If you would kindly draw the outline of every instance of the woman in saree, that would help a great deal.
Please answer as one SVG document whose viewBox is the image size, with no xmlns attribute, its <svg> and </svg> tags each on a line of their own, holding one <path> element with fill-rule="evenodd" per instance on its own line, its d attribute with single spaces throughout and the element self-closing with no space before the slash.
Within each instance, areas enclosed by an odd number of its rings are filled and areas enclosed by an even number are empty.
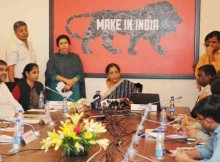
<svg viewBox="0 0 220 162">
<path fill-rule="evenodd" d="M 57 84 L 61 82 L 64 83 L 64 87 L 62 88 L 62 92 L 67 92 L 72 91 L 72 95 L 67 98 L 71 98 L 73 100 L 77 101 L 81 98 L 85 98 L 85 85 L 84 72 L 82 64 L 80 59 L 78 55 L 71 52 L 69 52 L 70 46 L 70 40 L 68 36 L 64 35 L 60 35 L 56 40 L 56 44 L 59 50 L 59 52 L 54 54 L 49 60 L 47 64 L 47 68 L 45 73 L 46 79 L 46 86 L 53 90 L 56 90 Z M 46 92 L 46 97 L 48 100 L 57 101 L 62 101 L 64 97 L 52 91 L 48 90 Z"/>
<path fill-rule="evenodd" d="M 126 99 L 130 100 L 133 92 L 137 92 L 137 89 L 134 82 L 133 84 L 131 81 L 124 79 L 121 78 L 120 69 L 118 65 L 114 63 L 110 63 L 106 68 L 105 70 L 107 78 L 103 87 L 101 90 L 101 96 L 102 100 L 107 99 L 119 99 L 122 101 Z"/>
</svg>

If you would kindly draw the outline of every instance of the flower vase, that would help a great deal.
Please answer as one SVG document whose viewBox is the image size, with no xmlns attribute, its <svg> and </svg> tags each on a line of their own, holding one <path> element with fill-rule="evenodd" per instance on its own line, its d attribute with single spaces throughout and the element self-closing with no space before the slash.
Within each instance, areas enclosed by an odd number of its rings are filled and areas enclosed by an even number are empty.
<svg viewBox="0 0 220 162">
<path fill-rule="evenodd" d="M 63 152 L 63 156 L 66 157 L 72 157 L 85 156 L 89 153 L 90 149 L 90 146 L 86 147 L 84 147 L 84 150 L 80 150 L 78 153 L 76 150 L 64 149 Z"/>
</svg>

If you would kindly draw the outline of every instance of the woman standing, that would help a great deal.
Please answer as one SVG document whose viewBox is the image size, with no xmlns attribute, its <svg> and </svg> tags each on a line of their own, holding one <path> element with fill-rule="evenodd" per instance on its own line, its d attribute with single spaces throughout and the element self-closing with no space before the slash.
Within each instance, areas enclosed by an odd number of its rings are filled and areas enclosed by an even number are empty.
<svg viewBox="0 0 220 162">
<path fill-rule="evenodd" d="M 26 65 L 22 73 L 23 77 L 23 78 L 14 88 L 12 92 L 12 93 L 14 97 L 22 106 L 25 111 L 26 111 L 32 108 L 38 108 L 40 91 L 43 91 L 43 84 L 37 81 L 39 77 L 39 69 L 38 65 L 34 63 L 31 63 Z"/>
<path fill-rule="evenodd" d="M 65 85 L 62 90 L 62 92 L 66 92 L 71 91 L 73 92 L 71 96 L 68 98 L 70 98 L 76 101 L 80 99 L 81 98 L 85 98 L 85 85 L 83 67 L 80 59 L 79 56 L 73 53 L 69 52 L 70 44 L 70 40 L 68 36 L 64 35 L 60 35 L 56 40 L 56 44 L 59 50 L 59 52 L 53 55 L 49 60 L 47 64 L 47 68 L 45 73 L 46 79 L 46 86 L 50 87 L 52 90 L 56 90 L 57 84 L 62 81 Z M 46 93 L 46 98 L 49 100 L 58 101 L 62 101 L 63 97 L 60 95 L 52 91 L 47 90 Z"/>
<path fill-rule="evenodd" d="M 102 100 L 105 99 L 122 99 L 126 98 L 130 99 L 132 94 L 132 92 L 137 92 L 137 89 L 134 82 L 133 84 L 131 81 L 124 79 L 121 78 L 120 69 L 118 65 L 114 63 L 108 64 L 105 70 L 107 78 L 107 79 L 101 91 L 101 94 Z"/>
</svg>

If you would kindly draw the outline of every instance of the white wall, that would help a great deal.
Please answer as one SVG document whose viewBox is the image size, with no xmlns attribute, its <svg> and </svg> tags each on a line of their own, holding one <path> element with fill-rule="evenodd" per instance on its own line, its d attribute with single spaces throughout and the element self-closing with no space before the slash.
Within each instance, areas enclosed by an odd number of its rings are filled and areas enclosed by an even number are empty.
<svg viewBox="0 0 220 162">
<path fill-rule="evenodd" d="M 49 0 L 0 0 L 0 18 L 1 22 L 0 29 L 0 58 L 5 60 L 6 57 L 5 52 L 9 43 L 15 38 L 13 30 L 13 24 L 17 21 L 21 20 L 26 22 L 28 26 L 29 32 L 29 40 L 32 42 L 37 54 L 37 61 L 40 68 L 40 82 L 41 80 L 44 84 L 44 72 L 46 67 L 46 63 L 49 57 Z"/>
<path fill-rule="evenodd" d="M 1 22 L 0 35 L 1 40 L 0 43 L 0 58 L 5 60 L 5 51 L 7 46 L 14 37 L 13 31 L 12 27 L 15 21 L 19 20 L 23 20 L 27 23 L 29 28 L 30 34 L 29 40 L 32 41 L 37 53 L 37 57 L 38 63 L 40 67 L 40 81 L 44 83 L 44 73 L 47 61 L 49 57 L 49 0 L 0 0 L 0 18 Z M 168 99 L 171 95 L 178 96 L 183 96 L 183 99 L 177 104 L 183 106 L 188 106 L 192 108 L 194 104 L 197 97 L 197 90 L 195 84 L 195 80 L 155 79 L 131 79 L 131 81 L 143 83 L 144 87 L 143 92 L 155 93 L 159 93 L 161 100 Z M 220 20 L 220 14 L 217 13 L 219 8 L 220 2 L 219 0 L 212 0 L 212 4 L 207 0 L 201 0 L 201 15 L 200 38 L 200 52 L 201 54 L 204 50 L 203 46 L 202 46 L 205 35 L 209 32 L 213 30 L 220 30 L 220 23 L 217 21 Z M 98 90 L 100 86 L 104 81 L 104 79 L 86 78 L 86 89 L 87 97 L 90 101 L 96 90 Z M 166 103 L 162 103 L 162 105 L 166 105 Z"/>
</svg>

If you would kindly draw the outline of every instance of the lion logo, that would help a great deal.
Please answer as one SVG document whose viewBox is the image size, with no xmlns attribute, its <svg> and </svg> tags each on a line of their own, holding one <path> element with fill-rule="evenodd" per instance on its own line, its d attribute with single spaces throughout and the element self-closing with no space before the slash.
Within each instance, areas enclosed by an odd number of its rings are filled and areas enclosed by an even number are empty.
<svg viewBox="0 0 220 162">
<path fill-rule="evenodd" d="M 128 53 L 132 55 L 138 54 L 134 49 L 136 45 L 139 41 L 142 38 L 149 41 L 156 51 L 161 55 L 166 54 L 166 51 L 161 47 L 160 43 L 161 37 L 172 32 L 176 32 L 176 26 L 182 22 L 182 20 L 175 9 L 171 3 L 164 1 L 165 2 L 160 2 L 149 4 L 145 7 L 140 9 L 135 10 L 121 11 L 104 10 L 97 12 L 86 14 L 75 15 L 71 17 L 67 20 L 66 27 L 67 32 L 74 38 L 82 39 L 82 47 L 84 54 L 92 54 L 92 50 L 88 48 L 89 43 L 101 35 L 104 48 L 113 54 L 117 54 L 120 53 L 120 50 L 113 47 L 112 43 L 114 39 L 114 34 L 119 33 L 123 35 L 130 35 L 130 40 L 128 48 Z M 86 32 L 84 38 L 82 38 L 76 33 L 74 33 L 70 30 L 69 25 L 72 20 L 76 18 L 84 18 L 87 17 L 92 17 L 93 19 Z"/>
</svg>

